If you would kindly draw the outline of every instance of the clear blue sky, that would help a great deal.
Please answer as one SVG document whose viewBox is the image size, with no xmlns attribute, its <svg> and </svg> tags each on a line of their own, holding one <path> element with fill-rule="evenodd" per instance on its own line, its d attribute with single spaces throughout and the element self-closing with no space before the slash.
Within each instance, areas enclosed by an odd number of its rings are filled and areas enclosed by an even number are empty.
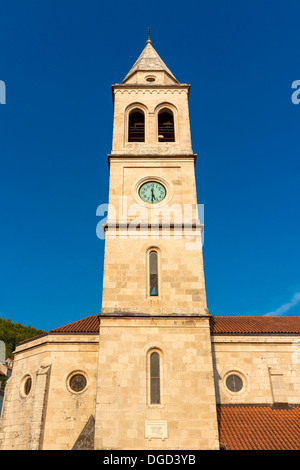
<svg viewBox="0 0 300 470">
<path fill-rule="evenodd" d="M 190 2 L 168 1 L 133 1 L 22 0 L 0 1 L 0 79 L 6 83 L 6 105 L 0 105 L 0 207 L 1 213 L 0 248 L 0 317 L 47 330 L 100 312 L 101 302 L 104 243 L 96 237 L 97 205 L 107 202 L 109 175 L 106 155 L 111 151 L 113 113 L 111 84 L 121 82 L 143 49 L 150 25 L 152 44 L 179 81 L 191 84 L 190 111 L 193 149 L 198 155 L 196 170 L 198 201 L 205 206 L 205 235 L 204 254 L 208 307 L 212 315 L 264 315 L 270 312 L 287 315 L 300 315 L 300 287 L 299 252 L 300 106 L 292 103 L 292 81 L 300 79 L 300 1 L 232 0 L 201 0 Z"/>
</svg>

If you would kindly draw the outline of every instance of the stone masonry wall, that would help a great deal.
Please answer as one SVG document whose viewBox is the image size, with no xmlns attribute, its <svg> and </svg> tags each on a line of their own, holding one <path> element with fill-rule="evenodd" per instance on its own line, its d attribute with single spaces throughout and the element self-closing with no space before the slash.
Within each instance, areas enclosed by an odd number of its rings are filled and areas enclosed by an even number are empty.
<svg viewBox="0 0 300 470">
<path fill-rule="evenodd" d="M 95 414 L 95 399 L 98 351 L 98 335 L 55 335 L 41 338 L 17 347 L 12 376 L 8 381 L 3 412 L 0 424 L 0 449 L 19 450 L 39 449 L 54 450 L 65 450 L 72 449 L 89 420 Z M 87 381 L 87 388 L 79 393 L 72 392 L 68 385 L 68 377 L 75 371 L 83 373 Z M 27 375 L 32 378 L 32 385 L 30 393 L 26 397 L 22 392 L 22 380 Z"/>
<path fill-rule="evenodd" d="M 299 337 L 291 335 L 255 335 L 220 336 L 216 335 L 212 339 L 212 348 L 217 402 L 222 404 L 229 403 L 279 403 L 300 404 L 300 362 Z M 226 387 L 226 378 L 233 373 L 239 375 L 243 381 L 243 388 L 237 393 L 233 393 Z"/>
<path fill-rule="evenodd" d="M 208 317 L 138 318 L 121 317 L 109 318 L 102 317 L 100 325 L 100 341 L 96 412 L 95 449 L 219 449 L 210 340 L 208 321 Z M 149 393 L 147 361 L 147 355 L 152 348 L 159 349 L 161 356 L 161 405 L 151 405 L 149 401 Z M 158 438 L 148 439 L 145 435 L 145 424 L 154 420 L 166 423 L 168 436 L 165 440 Z"/>
</svg>

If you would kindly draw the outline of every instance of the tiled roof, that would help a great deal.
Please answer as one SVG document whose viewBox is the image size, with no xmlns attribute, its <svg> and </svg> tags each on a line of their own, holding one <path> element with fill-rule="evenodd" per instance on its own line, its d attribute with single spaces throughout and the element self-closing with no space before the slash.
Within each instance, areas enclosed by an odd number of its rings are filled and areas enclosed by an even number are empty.
<svg viewBox="0 0 300 470">
<path fill-rule="evenodd" d="M 211 318 L 210 322 L 212 335 L 225 334 L 300 334 L 300 317 L 287 317 L 265 316 L 216 316 Z M 98 315 L 92 315 L 81 320 L 50 330 L 49 333 L 99 333 L 99 319 Z"/>
<path fill-rule="evenodd" d="M 216 317 L 210 319 L 211 335 L 232 334 L 300 334 L 300 317 L 294 317 L 240 316 L 234 317 L 224 316 Z M 52 329 L 47 333 L 26 340 L 19 343 L 22 344 L 43 336 L 54 334 L 99 334 L 99 315 L 92 315 L 82 319 L 57 328 Z"/>
<path fill-rule="evenodd" d="M 262 316 L 215 316 L 211 318 L 211 335 L 228 334 L 300 334 L 300 316 L 290 317 Z"/>
<path fill-rule="evenodd" d="M 70 333 L 86 333 L 84 334 L 93 333 L 99 333 L 99 319 L 98 315 L 92 315 L 87 317 L 60 327 L 50 330 L 48 334 L 52 334 L 63 333 L 61 334 Z"/>
<path fill-rule="evenodd" d="M 99 334 L 99 319 L 98 315 L 92 315 L 82 319 L 51 330 L 50 331 L 34 337 L 25 340 L 18 343 L 18 345 L 26 343 L 48 335 L 57 334 Z"/>
<path fill-rule="evenodd" d="M 219 431 L 219 437 L 221 448 L 229 450 L 300 450 L 300 406 L 294 406 L 289 409 L 275 409 L 269 405 L 220 405 L 217 407 Z"/>
</svg>

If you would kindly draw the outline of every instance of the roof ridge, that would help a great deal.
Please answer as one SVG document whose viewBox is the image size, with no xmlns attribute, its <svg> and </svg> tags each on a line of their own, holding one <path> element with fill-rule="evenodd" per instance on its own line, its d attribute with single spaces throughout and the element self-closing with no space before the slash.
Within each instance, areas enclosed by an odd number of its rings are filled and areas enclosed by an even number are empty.
<svg viewBox="0 0 300 470">
<path fill-rule="evenodd" d="M 211 333 L 212 335 L 225 334 L 300 334 L 300 317 L 296 316 L 287 316 L 283 317 L 275 316 L 265 316 L 212 316 L 210 320 Z"/>
<path fill-rule="evenodd" d="M 274 407 L 274 403 L 218 403 L 216 404 L 217 408 L 228 407 L 234 407 L 236 408 L 241 407 L 239 408 L 245 407 L 243 408 L 252 407 L 272 407 L 270 408 L 277 410 L 275 411 L 280 411 L 278 408 Z M 284 409 L 284 411 L 288 411 L 294 407 L 300 407 L 300 403 L 289 403 L 287 405 L 291 408 L 287 409 Z"/>
<path fill-rule="evenodd" d="M 94 332 L 99 331 L 99 318 L 98 314 L 93 314 L 95 315 L 90 315 L 81 319 L 53 329 L 49 330 L 48 334 L 50 334 L 62 332 L 80 332 L 78 333 L 87 332 Z M 98 325 L 98 330 L 97 328 Z"/>
<path fill-rule="evenodd" d="M 19 342 L 17 346 L 34 340 L 46 336 L 56 334 L 99 334 L 99 317 L 98 313 L 93 315 L 90 315 L 81 319 L 67 324 L 50 330 L 41 334 L 27 339 Z"/>
<path fill-rule="evenodd" d="M 241 335 L 276 334 L 300 334 L 300 317 L 288 316 L 290 317 L 254 316 L 212 316 L 210 319 L 210 325 L 211 335 Z M 93 314 L 62 326 L 55 328 L 34 337 L 22 341 L 17 345 L 22 344 L 44 336 L 56 334 L 99 334 L 100 320 L 99 314 Z"/>
</svg>

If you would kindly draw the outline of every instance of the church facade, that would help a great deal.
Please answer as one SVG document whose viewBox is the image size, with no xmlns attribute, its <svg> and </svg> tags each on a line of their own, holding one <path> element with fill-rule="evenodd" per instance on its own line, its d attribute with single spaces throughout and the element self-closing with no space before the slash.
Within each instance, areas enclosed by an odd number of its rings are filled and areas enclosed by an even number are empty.
<svg viewBox="0 0 300 470">
<path fill-rule="evenodd" d="M 300 449 L 300 317 L 212 317 L 207 307 L 201 238 L 203 227 L 199 218 L 195 177 L 196 156 L 192 149 L 189 119 L 189 85 L 179 82 L 159 56 L 148 38 L 142 53 L 122 82 L 112 86 L 114 115 L 112 151 L 108 156 L 110 178 L 108 219 L 104 227 L 105 249 L 102 305 L 101 312 L 52 330 L 45 334 L 20 343 L 16 348 L 13 373 L 6 386 L 5 400 L 0 425 L 0 449 L 58 450 L 85 449 L 105 450 L 248 449 Z"/>
</svg>

